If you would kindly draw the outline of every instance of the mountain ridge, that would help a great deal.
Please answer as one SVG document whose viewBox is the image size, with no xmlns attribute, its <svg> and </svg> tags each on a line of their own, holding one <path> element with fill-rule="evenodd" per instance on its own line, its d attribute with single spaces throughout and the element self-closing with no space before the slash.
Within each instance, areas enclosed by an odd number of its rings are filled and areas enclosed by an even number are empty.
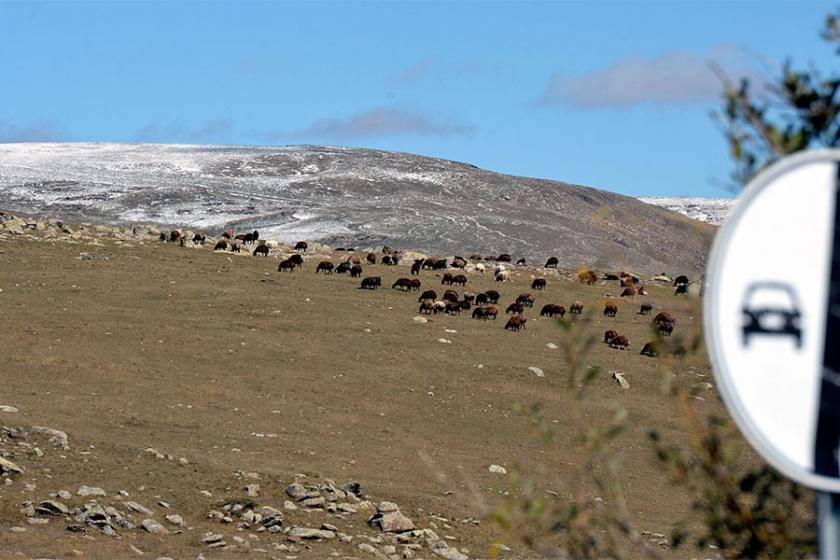
<svg viewBox="0 0 840 560">
<path fill-rule="evenodd" d="M 714 227 L 616 193 L 564 182 L 500 174 L 466 163 L 390 151 L 313 145 L 276 147 L 88 143 L 59 144 L 0 144 L 0 206 L 13 210 L 102 223 L 151 223 L 217 231 L 231 225 L 241 229 L 259 229 L 264 237 L 283 240 L 312 239 L 329 244 L 368 246 L 388 244 L 440 254 L 467 253 L 496 254 L 506 252 L 535 261 L 555 254 L 566 267 L 584 263 L 597 268 L 629 268 L 641 272 L 702 271 Z"/>
</svg>

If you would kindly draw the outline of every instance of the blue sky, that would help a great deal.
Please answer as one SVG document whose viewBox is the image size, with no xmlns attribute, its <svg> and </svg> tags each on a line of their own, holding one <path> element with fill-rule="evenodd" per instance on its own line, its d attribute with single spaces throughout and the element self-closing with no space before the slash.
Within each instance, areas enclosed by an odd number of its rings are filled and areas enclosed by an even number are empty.
<svg viewBox="0 0 840 560">
<path fill-rule="evenodd" d="M 725 185 L 731 168 L 725 144 L 708 113 L 717 107 L 718 83 L 707 67 L 713 59 L 733 75 L 772 72 L 789 56 L 800 66 L 810 63 L 833 69 L 835 54 L 817 37 L 824 17 L 834 6 L 826 2 L 467 2 L 213 3 L 91 2 L 0 2 L 0 141 L 82 141 L 249 144 L 257 145 L 322 144 L 383 148 L 463 161 L 496 171 L 585 184 L 632 195 L 732 196 Z"/>
</svg>

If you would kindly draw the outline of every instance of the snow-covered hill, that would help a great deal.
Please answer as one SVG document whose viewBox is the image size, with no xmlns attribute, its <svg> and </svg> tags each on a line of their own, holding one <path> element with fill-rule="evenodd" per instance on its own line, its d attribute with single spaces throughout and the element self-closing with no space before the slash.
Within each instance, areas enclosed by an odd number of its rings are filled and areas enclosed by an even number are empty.
<svg viewBox="0 0 840 560">
<path fill-rule="evenodd" d="M 319 146 L 265 147 L 53 143 L 49 144 L 0 144 L 0 208 L 85 221 L 114 223 L 143 222 L 211 230 L 232 226 L 238 229 L 259 229 L 263 237 L 285 240 L 316 239 L 329 243 L 362 247 L 388 244 L 443 254 L 476 252 L 489 255 L 507 252 L 536 261 L 555 254 L 564 265 L 572 267 L 584 263 L 600 268 L 629 267 L 640 272 L 701 271 L 714 228 L 637 200 L 601 190 L 552 181 L 502 175 L 457 162 L 383 151 Z"/>
<path fill-rule="evenodd" d="M 640 200 L 646 203 L 656 205 L 701 221 L 716 225 L 721 225 L 729 214 L 735 203 L 736 199 L 684 197 L 641 197 Z"/>
</svg>

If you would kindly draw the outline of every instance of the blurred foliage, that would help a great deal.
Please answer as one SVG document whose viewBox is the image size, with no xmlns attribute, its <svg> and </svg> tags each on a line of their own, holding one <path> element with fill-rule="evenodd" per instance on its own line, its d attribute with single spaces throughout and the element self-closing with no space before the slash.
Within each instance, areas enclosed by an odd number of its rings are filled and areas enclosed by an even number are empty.
<svg viewBox="0 0 840 560">
<path fill-rule="evenodd" d="M 714 116 L 721 125 L 730 148 L 730 152 L 735 164 L 732 179 L 739 186 L 745 186 L 755 174 L 782 157 L 804 149 L 840 146 L 840 100 L 838 96 L 840 77 L 835 72 L 827 75 L 815 68 L 796 69 L 789 59 L 782 65 L 779 75 L 758 86 L 745 77 L 734 83 L 721 69 L 716 69 L 723 83 L 723 107 Z M 840 13 L 826 17 L 821 36 L 840 56 Z"/>
<path fill-rule="evenodd" d="M 615 383 L 602 374 L 601 368 L 587 361 L 598 338 L 591 332 L 592 314 L 557 321 L 565 335 L 561 338 L 567 389 L 572 397 L 570 406 L 564 410 L 566 431 L 556 433 L 554 423 L 546 420 L 540 405 L 516 405 L 516 411 L 526 420 L 547 461 L 563 461 L 570 455 L 585 458 L 574 465 L 572 476 L 561 479 L 554 470 L 532 463 L 515 467 L 510 474 L 511 488 L 500 506 L 493 511 L 490 518 L 510 537 L 537 556 L 555 558 L 659 558 L 663 542 L 676 551 L 684 550 L 686 557 L 701 554 L 731 558 L 812 558 L 816 553 L 813 493 L 779 475 L 773 469 L 744 454 L 746 443 L 730 421 L 701 411 L 698 406 L 709 394 L 709 383 L 686 383 L 690 378 L 682 371 L 686 358 L 704 352 L 701 335 L 685 340 L 678 336 L 665 338 L 652 326 L 650 335 L 661 352 L 656 362 L 662 372 L 662 395 L 671 400 L 681 427 L 677 441 L 667 441 L 655 428 L 648 431 L 656 460 L 678 494 L 686 496 L 690 505 L 683 519 L 675 519 L 671 533 L 665 541 L 638 532 L 622 491 L 619 446 L 610 444 L 623 432 L 628 411 L 618 405 L 611 415 L 598 420 L 587 416 L 587 393 L 597 383 Z M 568 426 L 579 426 L 570 434 Z"/>
</svg>

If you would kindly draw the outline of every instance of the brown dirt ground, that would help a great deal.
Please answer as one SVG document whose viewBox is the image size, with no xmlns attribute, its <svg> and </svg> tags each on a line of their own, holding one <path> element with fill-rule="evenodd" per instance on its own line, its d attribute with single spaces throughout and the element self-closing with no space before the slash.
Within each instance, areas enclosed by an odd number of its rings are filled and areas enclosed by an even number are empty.
<svg viewBox="0 0 840 560">
<path fill-rule="evenodd" d="M 529 472 L 545 466 L 556 478 L 562 500 L 582 459 L 576 438 L 587 427 L 607 422 L 619 405 L 629 411 L 627 430 L 613 445 L 621 460 L 620 476 L 637 529 L 668 533 L 674 520 L 687 518 L 689 502 L 656 464 L 645 432 L 654 427 L 670 438 L 681 437 L 674 405 L 661 391 L 663 361 L 638 355 L 648 336 L 650 318 L 635 314 L 642 299 L 678 315 L 678 333 L 690 338 L 701 328 L 695 302 L 673 296 L 671 288 L 648 285 L 652 295 L 621 304 L 614 320 L 599 315 L 605 292 L 618 293 L 617 282 L 589 286 L 552 276 L 528 316 L 528 329 L 517 333 L 503 331 L 504 320 L 473 322 L 468 315 L 431 317 L 427 324 L 416 324 L 417 296 L 389 289 L 395 278 L 408 275 L 407 267 L 365 267 L 365 274 L 382 275 L 385 288 L 368 292 L 347 275 L 314 275 L 314 257 L 292 274 L 276 272 L 277 259 L 247 258 L 151 242 L 139 245 L 104 241 L 102 246 L 19 239 L 0 241 L 0 356 L 0 403 L 20 408 L 18 414 L 0 414 L 5 426 L 46 425 L 69 433 L 70 452 L 48 449 L 42 459 L 21 460 L 30 469 L 11 486 L 0 485 L 0 557 L 132 558 L 131 543 L 151 556 L 222 558 L 231 553 L 207 550 L 199 538 L 207 529 L 235 535 L 234 528 L 206 520 L 206 514 L 221 497 L 242 495 L 237 470 L 261 473 L 262 502 L 282 507 L 284 489 L 296 473 L 362 483 L 372 499 L 395 501 L 420 527 L 427 527 L 431 511 L 456 520 L 481 514 L 470 488 L 492 506 L 511 484 L 507 477 L 487 472 L 492 463 Z M 194 528 L 165 538 L 131 530 L 118 539 L 101 535 L 67 533 L 61 520 L 14 535 L 8 528 L 25 525 L 19 503 L 27 499 L 42 500 L 61 488 L 74 491 L 81 484 L 128 490 L 134 500 L 151 507 L 161 498 Z M 553 320 L 538 318 L 539 308 L 548 301 L 568 305 L 578 298 L 599 311 L 588 328 L 598 335 L 610 327 L 628 335 L 633 346 L 624 352 L 597 343 L 586 362 L 624 371 L 632 387 L 624 391 L 606 374 L 600 375 L 586 398 L 582 420 L 575 418 L 562 347 L 565 334 Z M 453 523 L 454 544 L 486 558 L 489 544 L 501 540 L 515 549 L 507 557 L 528 557 L 512 538 L 484 519 L 480 526 Z M 554 421 L 559 437 L 550 451 L 543 448 L 513 409 L 516 402 L 541 404 L 546 418 Z M 518 268 L 512 283 L 496 284 L 490 274 L 471 274 L 468 290 L 500 289 L 503 305 L 528 288 L 535 268 Z M 713 382 L 704 353 L 679 363 L 676 383 Z M 301 558 L 324 558 L 331 554 L 365 557 L 353 544 L 317 543 L 295 555 Z M 717 395 L 711 390 L 698 405 L 702 412 L 724 412 Z M 185 466 L 143 453 L 149 447 L 190 460 Z M 330 520 L 321 514 L 286 515 L 306 526 Z M 442 291 L 438 272 L 422 271 L 423 287 Z M 357 531 L 369 532 L 362 517 L 352 519 Z M 261 537 L 265 549 L 285 539 Z M 532 375 L 528 366 L 542 367 L 546 377 Z M 96 256 L 93 260 L 78 259 L 81 250 Z M 34 492 L 22 487 L 28 481 L 37 483 Z M 687 554 L 661 549 L 665 557 Z"/>
</svg>

